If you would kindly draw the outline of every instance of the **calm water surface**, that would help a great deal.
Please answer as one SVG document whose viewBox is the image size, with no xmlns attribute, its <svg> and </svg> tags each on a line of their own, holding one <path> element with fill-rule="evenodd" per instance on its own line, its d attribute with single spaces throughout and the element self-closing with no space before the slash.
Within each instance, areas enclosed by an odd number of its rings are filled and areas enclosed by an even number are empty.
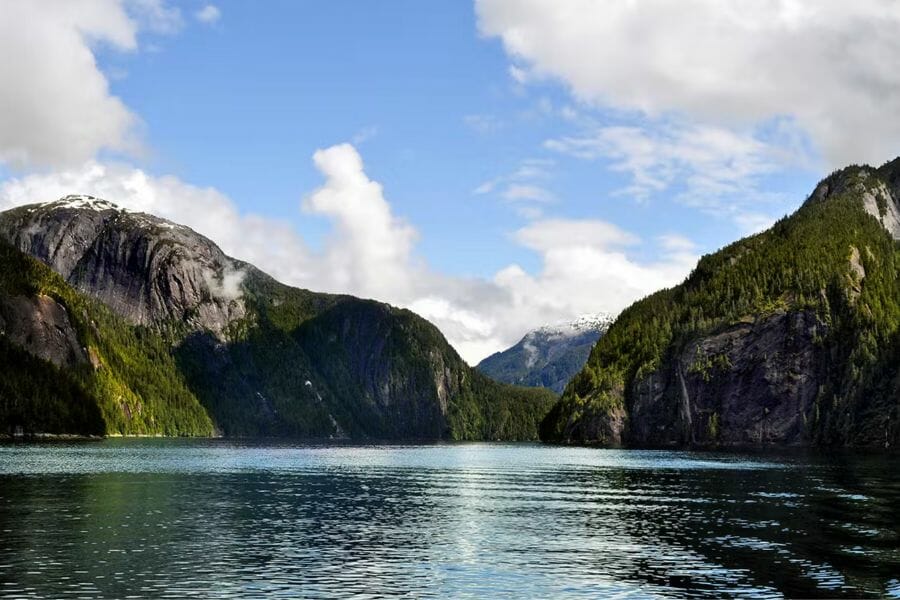
<svg viewBox="0 0 900 600">
<path fill-rule="evenodd" d="M 112 440 L 97 443 L 0 446 L 0 596 L 82 597 L 368 597 L 404 595 L 415 597 L 781 597 L 900 597 L 900 472 L 897 457 L 823 457 L 608 450 L 489 444 L 405 446 L 285 446 L 214 441 Z"/>
</svg>

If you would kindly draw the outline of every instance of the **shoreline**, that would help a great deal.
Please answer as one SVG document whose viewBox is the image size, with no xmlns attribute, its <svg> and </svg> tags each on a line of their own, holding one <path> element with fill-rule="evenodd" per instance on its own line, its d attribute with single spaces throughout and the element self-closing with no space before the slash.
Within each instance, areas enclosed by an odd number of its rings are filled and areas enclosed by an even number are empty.
<svg viewBox="0 0 900 600">
<path fill-rule="evenodd" d="M 152 439 L 219 441 L 237 443 L 256 442 L 277 445 L 289 444 L 346 446 L 439 445 L 449 445 L 473 443 L 538 445 L 548 448 L 579 448 L 600 450 L 694 452 L 701 454 L 753 454 L 768 455 L 780 453 L 787 457 L 810 453 L 818 455 L 831 455 L 847 453 L 888 456 L 898 454 L 899 448 L 883 448 L 867 446 L 832 447 L 793 445 L 728 445 L 710 446 L 706 445 L 682 446 L 616 446 L 586 443 L 565 443 L 535 440 L 451 440 L 423 438 L 411 439 L 347 439 L 272 437 L 260 436 L 256 437 L 200 436 L 170 436 L 159 434 L 117 434 L 102 435 L 35 433 L 13 435 L 0 433 L 0 445 L 80 442 L 101 442 L 107 440 Z"/>
</svg>

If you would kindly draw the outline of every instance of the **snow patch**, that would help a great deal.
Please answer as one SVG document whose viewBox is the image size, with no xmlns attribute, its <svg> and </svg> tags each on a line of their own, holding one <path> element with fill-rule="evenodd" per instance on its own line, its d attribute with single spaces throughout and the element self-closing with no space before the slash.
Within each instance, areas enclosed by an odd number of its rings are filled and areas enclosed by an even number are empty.
<svg viewBox="0 0 900 600">
<path fill-rule="evenodd" d="M 179 229 L 188 229 L 184 226 L 143 212 L 137 212 L 127 208 L 121 207 L 109 201 L 88 195 L 78 194 L 73 194 L 62 197 L 58 200 L 45 203 L 41 206 L 54 210 L 59 209 L 90 210 L 101 212 L 110 210 L 127 214 L 141 226 L 170 230 Z"/>
<path fill-rule="evenodd" d="M 55 208 L 80 209 L 86 209 L 98 211 L 113 210 L 123 210 L 114 204 L 105 200 L 88 195 L 73 194 L 61 198 L 58 200 L 46 204 Z"/>
<path fill-rule="evenodd" d="M 612 323 L 615 317 L 611 313 L 595 313 L 585 314 L 570 320 L 544 326 L 531 332 L 529 336 L 539 334 L 552 340 L 568 337 L 573 337 L 589 331 L 594 331 L 605 332 Z"/>
</svg>

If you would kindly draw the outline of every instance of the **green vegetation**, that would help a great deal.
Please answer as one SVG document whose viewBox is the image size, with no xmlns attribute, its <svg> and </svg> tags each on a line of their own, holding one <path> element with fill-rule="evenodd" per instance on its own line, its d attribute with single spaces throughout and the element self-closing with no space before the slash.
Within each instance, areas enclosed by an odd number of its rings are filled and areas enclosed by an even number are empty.
<svg viewBox="0 0 900 600">
<path fill-rule="evenodd" d="M 465 391 L 458 400 L 450 405 L 451 437 L 456 440 L 538 440 L 539 425 L 544 417 L 556 402 L 557 396 L 549 390 L 542 388 L 531 388 L 501 384 L 472 369 L 471 378 Z"/>
<path fill-rule="evenodd" d="M 826 199 L 811 198 L 798 212 L 777 222 L 770 230 L 740 241 L 702 259 L 684 283 L 645 298 L 625 310 L 593 350 L 585 368 L 569 383 L 560 401 L 543 426 L 544 437 L 561 439 L 567 426 L 579 418 L 628 407 L 631 384 L 669 363 L 690 341 L 739 322 L 748 322 L 776 311 L 810 309 L 827 325 L 827 338 L 819 340 L 830 351 L 829 379 L 822 384 L 817 407 L 818 421 L 811 424 L 820 441 L 848 439 L 868 428 L 882 436 L 888 422 L 897 419 L 897 370 L 900 342 L 900 247 L 876 219 L 864 211 L 862 195 L 895 174 L 896 166 L 889 165 L 876 172 L 854 166 L 833 174 L 824 183 L 836 192 Z M 729 369 L 727 362 L 698 363 L 691 368 L 708 375 L 716 369 Z M 856 248 L 865 278 L 852 276 L 851 253 Z"/>
<path fill-rule="evenodd" d="M 98 302 L 77 291 L 45 265 L 4 244 L 0 246 L 0 306 L 19 307 L 24 299 L 51 300 L 65 309 L 67 341 L 76 340 L 78 357 L 72 361 L 53 358 L 67 367 L 59 367 L 31 355 L 0 334 L 0 425 L 2 431 L 20 428 L 30 432 L 124 435 L 183 435 L 272 436 L 318 438 L 338 437 L 386 439 L 537 439 L 537 425 L 556 398 L 551 393 L 496 384 L 469 368 L 432 324 L 408 311 L 352 297 L 322 294 L 284 286 L 249 265 L 238 265 L 246 274 L 241 286 L 244 317 L 229 322 L 222 336 L 200 328 L 190 321 L 203 307 L 193 306 L 149 327 L 132 326 Z M 160 229 L 147 219 L 128 221 L 112 219 L 114 227 L 131 227 L 127 242 L 144 248 L 147 234 L 159 245 L 180 243 L 158 238 Z M 144 289 L 156 273 L 127 265 L 105 264 L 118 277 L 133 277 L 135 289 Z M 4 214 L 22 228 L 39 211 L 33 207 Z M 92 282 L 91 263 L 83 260 L 75 268 L 81 282 Z M 94 248 L 94 255 L 118 256 L 114 250 Z M 207 291 L 197 287 L 201 302 L 213 302 Z M 66 227 L 65 216 L 51 220 L 55 226 Z M 100 233 L 100 244 L 110 237 Z"/>
<path fill-rule="evenodd" d="M 86 435 L 102 435 L 107 431 L 99 408 L 93 397 L 88 394 L 79 380 L 70 373 L 31 355 L 8 341 L 5 336 L 0 336 L 0 422 L 5 425 L 0 434 L 13 434 L 20 428 L 20 432 L 39 432 L 57 434 L 75 432 Z"/>
<path fill-rule="evenodd" d="M 231 328 L 239 335 L 222 347 L 207 334 L 190 335 L 176 350 L 177 359 L 190 384 L 226 435 L 270 435 L 316 437 L 367 437 L 379 439 L 444 438 L 463 440 L 488 439 L 537 439 L 537 425 L 556 398 L 552 393 L 498 384 L 468 368 L 433 325 L 409 311 L 346 296 L 323 295 L 284 286 L 255 271 L 246 281 L 248 316 Z"/>
<path fill-rule="evenodd" d="M 698 346 L 697 351 L 697 355 L 694 361 L 688 368 L 688 372 L 700 374 L 704 381 L 709 382 L 715 372 L 729 371 L 732 367 L 731 361 L 726 354 L 708 355 L 703 355 Z"/>
<path fill-rule="evenodd" d="M 94 358 L 96 366 L 90 362 L 63 369 L 29 355 L 0 336 L 0 351 L 5 359 L 0 362 L 0 422 L 12 427 L 20 426 L 27 432 L 145 435 L 212 435 L 212 422 L 193 394 L 189 391 L 161 337 L 147 329 L 131 327 L 101 305 L 76 292 L 46 266 L 0 242 L 0 296 L 48 296 L 65 307 L 80 343 Z"/>
</svg>

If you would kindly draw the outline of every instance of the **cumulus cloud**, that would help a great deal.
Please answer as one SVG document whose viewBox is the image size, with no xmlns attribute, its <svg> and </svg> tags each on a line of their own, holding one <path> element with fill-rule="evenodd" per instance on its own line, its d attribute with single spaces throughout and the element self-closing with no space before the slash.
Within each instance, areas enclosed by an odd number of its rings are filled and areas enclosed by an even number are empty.
<svg viewBox="0 0 900 600">
<path fill-rule="evenodd" d="M 362 159 L 356 149 L 350 144 L 343 144 L 316 151 L 313 157 L 315 165 L 325 178 L 325 184 L 310 195 L 304 202 L 304 210 L 327 217 L 333 225 L 333 232 L 327 243 L 327 263 L 333 288 L 344 290 L 364 290 L 367 295 L 384 298 L 394 294 L 403 298 L 408 292 L 409 282 L 406 277 L 416 236 L 415 230 L 393 214 L 390 206 L 384 197 L 381 185 L 369 179 L 364 171 Z"/>
<path fill-rule="evenodd" d="M 8 58 L 0 61 L 0 81 L 4 89 L 0 97 L 0 161 L 19 167 L 31 165 L 53 165 L 76 162 L 91 158 L 100 148 L 125 149 L 134 143 L 129 137 L 137 119 L 119 99 L 110 94 L 107 81 L 97 66 L 89 43 L 105 43 L 119 50 L 134 50 L 136 46 L 136 26 L 119 2 L 109 0 L 87 1 L 34 2 L 27 0 L 10 0 L 3 3 L 3 16 L 0 20 L 0 54 Z"/>
<path fill-rule="evenodd" d="M 642 244 L 637 237 L 611 224 L 596 220 L 577 220 L 549 219 L 532 223 L 516 232 L 515 238 L 525 246 L 537 252 L 542 257 L 542 267 L 536 275 L 529 274 L 518 265 L 512 265 L 498 272 L 493 281 L 512 295 L 512 302 L 531 323 L 552 322 L 562 316 L 570 317 L 600 310 L 618 312 L 635 300 L 659 289 L 679 283 L 694 265 L 697 257 L 690 246 L 675 247 L 664 240 L 660 247 L 663 260 L 645 263 L 634 260 L 626 250 Z"/>
<path fill-rule="evenodd" d="M 581 101 L 597 106 L 634 111 L 654 118 L 675 113 L 697 122 L 739 127 L 785 119 L 795 122 L 831 166 L 863 161 L 878 164 L 900 153 L 900 122 L 894 116 L 900 101 L 900 35 L 900 4 L 891 0 L 763 0 L 756 2 L 724 2 L 717 0 L 598 2 L 591 0 L 475 0 L 479 26 L 483 35 L 499 37 L 514 63 L 515 79 L 521 82 L 552 78 L 563 81 Z"/>
<path fill-rule="evenodd" d="M 129 209 L 151 213 L 186 225 L 216 241 L 227 254 L 254 264 L 286 283 L 314 290 L 349 293 L 407 307 L 434 322 L 470 364 L 512 344 L 533 327 L 591 312 L 620 310 L 632 301 L 663 286 L 675 284 L 687 274 L 696 260 L 693 246 L 686 240 L 673 237 L 655 242 L 663 260 L 643 263 L 628 252 L 647 247 L 637 236 L 599 220 L 538 219 L 514 232 L 511 239 L 539 256 L 541 266 L 534 274 L 513 263 L 489 278 L 452 277 L 429 268 L 415 253 L 416 230 L 394 214 L 381 186 L 369 177 L 359 154 L 352 145 L 344 144 L 317 151 L 313 158 L 325 181 L 302 201 L 303 210 L 329 220 L 332 229 L 322 251 L 312 250 L 293 228 L 283 222 L 240 212 L 230 199 L 215 189 L 196 187 L 172 177 L 156 177 L 132 166 L 94 162 L 48 174 L 30 174 L 0 183 L 0 210 L 23 204 L 53 200 L 71 193 L 84 193 L 109 200 Z M 222 295 L 239 293 L 241 279 L 239 272 L 212 282 Z"/>
<path fill-rule="evenodd" d="M 102 149 L 132 153 L 140 148 L 134 129 L 140 120 L 110 91 L 108 81 L 96 63 L 93 47 L 103 45 L 125 53 L 138 49 L 137 35 L 140 28 L 145 28 L 160 33 L 171 33 L 180 27 L 180 13 L 157 0 L 49 0 L 37 2 L 29 0 L 5 0 L 0 7 L 0 55 L 7 57 L 0 62 L 0 162 L 16 168 L 72 165 L 91 159 Z"/>
</svg>

